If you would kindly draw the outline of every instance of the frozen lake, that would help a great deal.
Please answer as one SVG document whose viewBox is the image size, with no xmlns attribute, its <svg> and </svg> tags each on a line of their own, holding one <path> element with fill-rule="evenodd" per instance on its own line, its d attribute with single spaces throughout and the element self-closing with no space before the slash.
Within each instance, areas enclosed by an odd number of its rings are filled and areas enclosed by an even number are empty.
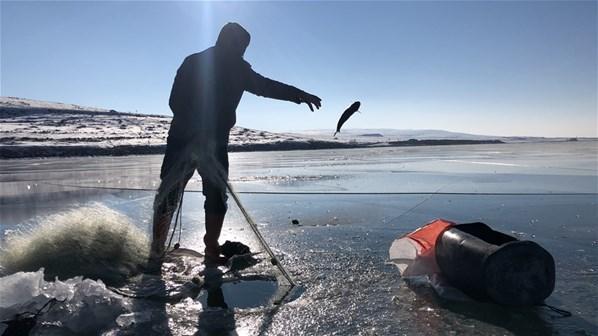
<svg viewBox="0 0 598 336">
<path fill-rule="evenodd" d="M 205 308 L 205 295 L 201 294 L 178 302 L 137 305 L 144 309 L 162 313 L 166 318 L 142 322 L 134 328 L 159 334 L 166 328 L 175 334 L 234 332 L 240 335 L 323 335 L 328 334 L 361 335 L 445 335 L 450 334 L 497 335 L 598 334 L 598 142 L 575 142 L 329 150 L 307 151 L 231 153 L 231 180 L 260 229 L 300 287 L 291 296 L 291 301 L 279 307 L 264 304 L 259 299 L 269 295 L 267 285 L 231 286 L 223 292 L 230 309 L 225 313 Z M 460 223 L 482 221 L 497 230 L 539 243 L 554 256 L 557 268 L 556 289 L 546 303 L 571 311 L 572 317 L 560 318 L 545 308 L 511 309 L 481 303 L 459 304 L 440 300 L 425 289 L 413 290 L 400 279 L 396 267 L 386 263 L 391 242 L 397 237 L 436 218 L 443 218 Z M 158 183 L 162 156 L 29 159 L 0 161 L 0 244 L 13 232 L 32 230 L 47 216 L 92 204 L 100 204 L 128 216 L 139 229 L 149 233 L 154 191 Z M 195 176 L 187 188 L 183 210 L 182 247 L 202 250 L 200 238 L 203 234 L 203 199 L 200 180 Z M 221 239 L 252 240 L 250 230 L 230 199 L 230 210 Z M 116 333 L 134 327 L 115 323 L 112 317 L 101 331 Z M 299 225 L 290 224 L 293 219 L 299 220 Z"/>
</svg>

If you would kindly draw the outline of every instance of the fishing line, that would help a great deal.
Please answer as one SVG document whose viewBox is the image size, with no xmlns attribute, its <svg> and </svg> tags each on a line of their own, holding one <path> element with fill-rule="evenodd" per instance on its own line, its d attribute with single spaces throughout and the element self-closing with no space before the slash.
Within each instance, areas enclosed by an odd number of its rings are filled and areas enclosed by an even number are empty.
<svg viewBox="0 0 598 336">
<path fill-rule="evenodd" d="M 271 259 L 271 263 L 279 269 L 279 270 L 287 280 L 291 286 L 291 288 L 297 286 L 293 280 L 273 252 L 261 234 L 256 224 L 246 210 L 232 186 L 226 179 L 226 186 L 232 197 L 235 202 L 241 211 L 246 220 L 261 244 L 264 248 Z"/>
<path fill-rule="evenodd" d="M 27 311 L 20 313 L 16 314 L 14 319 L 10 320 L 0 321 L 0 323 L 7 323 L 11 321 L 21 319 L 23 315 L 29 314 L 31 319 L 32 318 L 36 318 L 43 313 L 43 311 L 47 306 L 48 308 L 47 312 L 51 309 L 54 304 L 58 302 L 63 302 L 66 300 L 59 300 L 55 298 L 53 298 L 48 301 L 40 308 L 35 312 L 31 312 Z"/>
<path fill-rule="evenodd" d="M 40 308 L 35 312 L 31 312 L 27 311 L 20 313 L 14 315 L 13 319 L 9 320 L 0 321 L 0 323 L 5 324 L 6 328 L 2 332 L 3 334 L 10 335 L 24 335 L 29 333 L 33 327 L 37 324 L 37 318 L 43 314 L 47 313 L 51 310 L 55 303 L 59 302 L 61 303 L 66 301 L 66 299 L 60 300 L 53 298 L 48 301 Z M 44 313 L 43 310 L 48 307 Z"/>
<path fill-rule="evenodd" d="M 285 191 L 236 191 L 237 194 L 262 195 L 349 195 L 347 196 L 356 195 L 374 195 L 426 195 L 479 196 L 596 196 L 598 193 L 572 192 L 569 193 L 565 192 L 554 193 L 550 192 L 540 192 L 536 193 L 532 192 L 450 192 L 425 191 L 405 192 L 348 192 L 318 191 L 293 192 Z M 38 182 L 41 184 L 82 189 L 112 190 L 119 191 L 144 191 L 155 192 L 155 189 L 145 188 L 126 188 L 99 186 L 89 186 L 69 184 L 65 184 L 50 182 Z M 202 193 L 202 190 L 187 190 L 186 193 Z"/>
<path fill-rule="evenodd" d="M 425 199 L 419 202 L 415 205 L 409 209 L 398 216 L 395 217 L 390 220 L 389 223 L 393 222 L 405 216 L 410 213 L 429 200 L 435 195 L 439 195 L 440 190 L 445 186 L 441 186 L 441 187 L 437 189 L 434 193 L 429 194 Z"/>
<path fill-rule="evenodd" d="M 182 220 L 182 214 L 179 218 L 180 226 L 179 224 L 178 240 L 176 244 L 174 246 L 175 249 L 179 249 L 177 248 L 180 247 L 181 238 L 182 234 L 182 225 L 183 227 Z M 184 192 L 183 192 L 181 196 L 181 203 L 180 208 L 182 208 L 182 207 Z"/>
<path fill-rule="evenodd" d="M 552 306 L 545 303 L 541 304 L 538 306 L 545 307 L 559 314 L 563 317 L 571 317 L 572 315 L 573 314 L 569 311 Z"/>
<path fill-rule="evenodd" d="M 174 249 L 178 249 L 178 247 L 180 247 L 181 236 L 182 232 L 182 221 L 181 212 L 183 201 L 184 191 L 182 191 L 179 200 L 179 204 L 178 204 L 175 217 L 175 221 L 172 232 L 170 236 L 168 244 L 166 249 L 165 250 L 164 254 L 168 253 L 169 250 L 174 236 L 178 225 L 179 229 L 179 233 L 178 242 L 174 245 Z"/>
</svg>

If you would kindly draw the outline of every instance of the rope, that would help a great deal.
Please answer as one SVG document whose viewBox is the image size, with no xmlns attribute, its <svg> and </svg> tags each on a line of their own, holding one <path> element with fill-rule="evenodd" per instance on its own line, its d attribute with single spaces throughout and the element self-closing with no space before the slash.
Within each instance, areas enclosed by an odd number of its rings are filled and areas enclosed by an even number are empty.
<svg viewBox="0 0 598 336">
<path fill-rule="evenodd" d="M 182 219 L 181 212 L 183 201 L 184 191 L 182 191 L 180 197 L 179 202 L 176 213 L 175 217 L 175 221 L 172 232 L 170 236 L 169 241 L 167 247 L 164 252 L 164 255 L 168 253 L 178 225 L 179 229 L 179 233 L 178 242 L 174 245 L 174 249 L 178 249 L 180 245 L 182 230 Z"/>
<path fill-rule="evenodd" d="M 271 259 L 271 263 L 279 269 L 279 270 L 287 280 L 292 287 L 297 286 L 286 270 L 275 255 L 264 238 L 261 234 L 256 224 L 251 217 L 242 204 L 238 196 L 229 182 L 225 180 L 226 186 L 232 197 L 235 202 L 241 211 L 247 222 L 258 239 L 261 244 L 264 248 Z"/>
<path fill-rule="evenodd" d="M 405 216 L 413 211 L 429 200 L 435 195 L 438 195 L 443 186 L 439 187 L 434 193 L 429 194 L 425 199 L 419 202 L 415 205 L 406 211 L 390 220 L 389 223 L 393 222 Z"/>
<path fill-rule="evenodd" d="M 42 312 L 47 306 L 48 308 L 46 312 L 46 313 L 50 310 L 55 303 L 59 302 L 63 302 L 67 299 L 63 300 L 59 300 L 55 298 L 53 298 L 48 301 L 40 308 L 35 312 L 36 313 L 27 311 L 20 313 L 16 314 L 14 318 L 11 320 L 0 321 L 0 323 L 9 323 L 9 322 L 21 319 L 22 317 L 23 316 L 27 314 L 32 315 L 28 318 L 36 319 L 38 319 L 36 318 L 44 312 Z"/>
<path fill-rule="evenodd" d="M 541 304 L 538 306 L 546 307 L 555 312 L 559 314 L 563 317 L 571 317 L 572 315 L 573 314 L 569 311 L 552 306 L 545 303 Z"/>
</svg>

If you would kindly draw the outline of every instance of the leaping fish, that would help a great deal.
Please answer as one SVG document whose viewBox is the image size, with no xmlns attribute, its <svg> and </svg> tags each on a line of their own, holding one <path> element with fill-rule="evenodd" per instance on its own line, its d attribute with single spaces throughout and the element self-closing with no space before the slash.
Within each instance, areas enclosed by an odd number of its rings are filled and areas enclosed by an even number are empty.
<svg viewBox="0 0 598 336">
<path fill-rule="evenodd" d="M 341 128 L 346 121 L 356 112 L 357 112 L 360 107 L 360 102 L 356 101 L 344 111 L 339 120 L 337 124 L 337 127 L 335 132 L 333 136 L 336 136 L 337 133 L 339 133 Z"/>
</svg>

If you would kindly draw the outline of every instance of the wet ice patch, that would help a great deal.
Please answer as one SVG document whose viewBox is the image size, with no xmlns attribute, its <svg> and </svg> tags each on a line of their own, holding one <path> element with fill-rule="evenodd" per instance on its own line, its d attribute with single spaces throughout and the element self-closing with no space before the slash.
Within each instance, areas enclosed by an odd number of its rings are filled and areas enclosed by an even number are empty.
<svg viewBox="0 0 598 336">
<path fill-rule="evenodd" d="M 26 231 L 9 235 L 0 253 L 0 263 L 3 275 L 23 271 L 36 271 L 44 267 L 46 280 L 52 280 L 56 277 L 66 279 L 78 276 L 94 279 L 100 279 L 109 284 L 119 284 L 132 275 L 139 272 L 139 266 L 144 264 L 148 257 L 149 245 L 146 234 L 134 226 L 128 217 L 99 204 L 91 205 L 55 214 L 42 219 L 40 225 Z"/>
</svg>

